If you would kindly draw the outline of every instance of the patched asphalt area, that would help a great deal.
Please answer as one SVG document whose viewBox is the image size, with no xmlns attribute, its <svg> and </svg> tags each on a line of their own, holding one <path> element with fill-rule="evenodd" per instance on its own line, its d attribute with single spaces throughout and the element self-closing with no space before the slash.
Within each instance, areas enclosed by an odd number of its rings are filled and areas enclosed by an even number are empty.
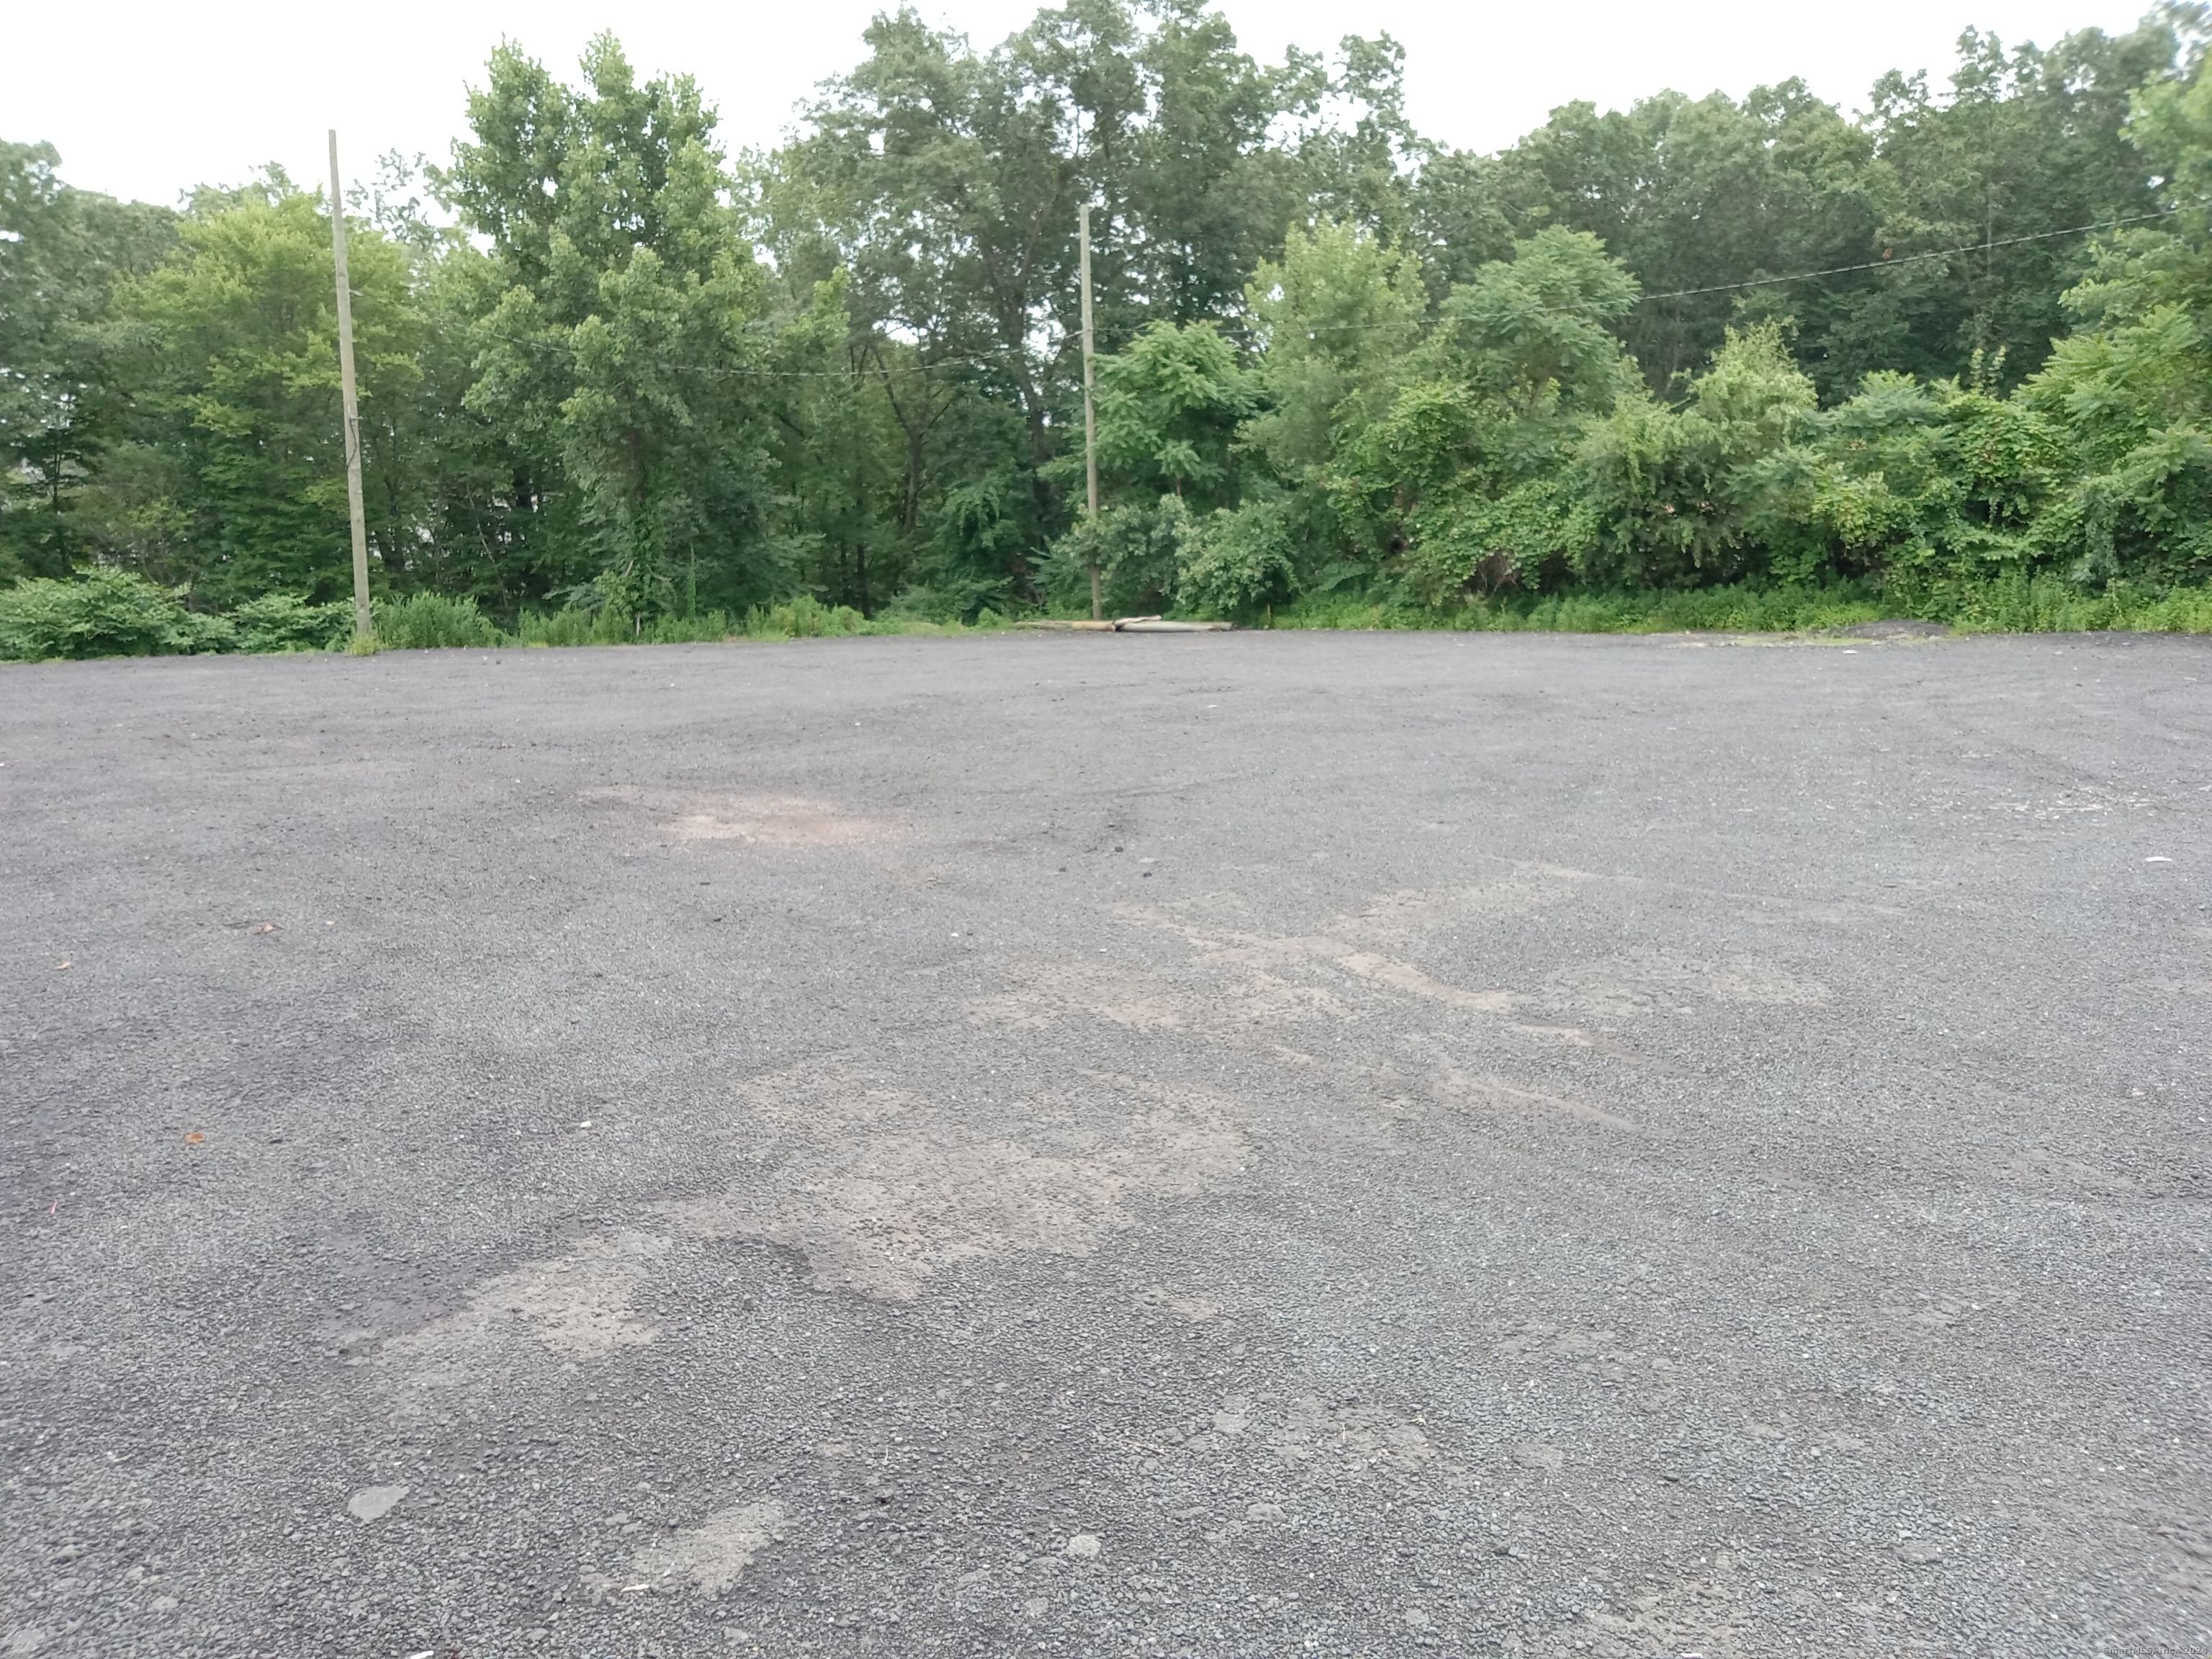
<svg viewBox="0 0 2212 1659">
<path fill-rule="evenodd" d="M 0 669 L 0 1653 L 118 1656 L 861 1655 L 2197 1656 L 2211 1645 L 2212 1096 L 2212 641 L 2115 637 L 1778 641 L 1267 634 L 1000 638 L 66 665 Z"/>
</svg>

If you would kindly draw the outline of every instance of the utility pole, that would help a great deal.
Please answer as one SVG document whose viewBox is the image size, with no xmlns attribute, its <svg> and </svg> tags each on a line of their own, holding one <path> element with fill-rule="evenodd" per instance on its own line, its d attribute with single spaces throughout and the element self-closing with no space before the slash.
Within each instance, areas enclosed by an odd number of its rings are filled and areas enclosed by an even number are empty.
<svg viewBox="0 0 2212 1659">
<path fill-rule="evenodd" d="M 1083 352 L 1088 518 L 1094 529 L 1099 508 L 1098 474 L 1096 451 L 1096 425 L 1093 392 L 1093 356 L 1094 351 L 1091 268 L 1090 204 L 1085 203 L 1080 209 L 1080 263 L 1082 349 Z M 1093 621 L 1103 620 L 1100 567 L 1094 562 L 1090 568 Z"/>
<path fill-rule="evenodd" d="M 350 522 L 356 637 L 365 639 L 373 632 L 373 616 L 369 595 L 364 500 L 343 193 L 340 178 L 337 132 L 329 131 L 331 214 L 345 453 Z"/>
</svg>

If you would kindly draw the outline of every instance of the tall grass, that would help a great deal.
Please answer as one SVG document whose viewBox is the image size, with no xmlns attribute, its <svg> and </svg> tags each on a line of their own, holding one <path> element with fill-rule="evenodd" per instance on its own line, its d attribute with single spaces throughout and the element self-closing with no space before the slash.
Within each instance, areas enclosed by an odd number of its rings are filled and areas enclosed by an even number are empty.
<svg viewBox="0 0 2212 1659">
<path fill-rule="evenodd" d="M 993 610 L 984 609 L 971 623 L 954 619 L 932 621 L 906 611 L 882 612 L 871 618 L 849 607 L 824 605 L 812 597 L 802 596 L 797 599 L 748 611 L 742 633 L 744 638 L 761 640 L 861 636 L 939 635 L 1000 631 L 1011 626 L 1011 621 Z"/>
<path fill-rule="evenodd" d="M 2054 575 L 2012 573 L 1961 593 L 1950 619 L 1964 632 L 2071 632 L 2118 630 L 2154 632 L 2212 633 L 2212 587 L 2176 589 L 2157 595 L 2142 593 L 2124 582 L 2114 582 L 2100 593 L 2088 594 Z"/>
<path fill-rule="evenodd" d="M 869 621 L 857 610 L 843 605 L 826 606 L 811 596 L 805 596 L 770 607 L 757 607 L 747 613 L 744 631 L 747 638 L 767 640 L 823 637 L 848 637 L 869 631 Z"/>
<path fill-rule="evenodd" d="M 647 623 L 635 636 L 637 642 L 666 644 L 720 641 L 732 637 L 740 630 L 732 617 L 726 612 L 715 611 L 691 617 L 665 617 Z"/>
<path fill-rule="evenodd" d="M 905 616 L 865 617 L 853 607 L 825 605 L 810 595 L 765 606 L 754 606 L 739 617 L 719 610 L 692 617 L 665 617 L 641 621 L 619 612 L 603 611 L 592 615 L 568 609 L 551 613 L 522 612 L 509 642 L 529 646 L 564 646 L 599 644 L 713 642 L 735 639 L 775 641 L 809 638 L 959 633 L 1005 627 L 1006 622 L 988 611 L 972 626 L 928 622 Z"/>
<path fill-rule="evenodd" d="M 641 619 L 620 611 L 604 609 L 592 613 L 565 608 L 551 614 L 524 610 L 507 642 L 526 646 L 559 646 L 718 641 L 730 637 L 739 629 L 727 613 L 717 610 L 697 617 Z"/>
<path fill-rule="evenodd" d="M 602 642 L 593 635 L 599 616 L 568 608 L 549 614 L 526 610 L 520 614 L 512 642 L 520 645 L 543 647 L 574 647 Z"/>
<path fill-rule="evenodd" d="M 1431 610 L 1401 599 L 1339 593 L 1316 596 L 1275 611 L 1261 623 L 1276 629 L 1428 629 L 1605 633 L 1704 631 L 1741 633 L 1820 631 L 1887 617 L 1903 617 L 1948 623 L 1963 632 L 2148 631 L 2212 633 L 2212 586 L 2147 594 L 2116 582 L 2101 593 L 2087 594 L 2056 575 L 2012 574 L 1984 583 L 1903 598 L 1860 586 L 1762 588 L 1746 585 L 1685 591 L 1522 596 Z"/>
<path fill-rule="evenodd" d="M 1336 593 L 1316 597 L 1275 611 L 1266 625 L 1279 629 L 1440 629 L 1458 630 L 1620 633 L 1692 631 L 1785 632 L 1838 627 L 1891 614 L 1870 591 L 1852 587 L 1763 588 L 1741 586 L 1700 590 L 1535 596 L 1517 595 L 1434 610 L 1407 602 Z"/>
<path fill-rule="evenodd" d="M 453 599 L 429 592 L 419 592 L 398 600 L 377 600 L 372 607 L 375 640 L 382 647 L 400 649 L 500 646 L 507 638 L 492 621 L 482 614 L 473 598 Z"/>
</svg>

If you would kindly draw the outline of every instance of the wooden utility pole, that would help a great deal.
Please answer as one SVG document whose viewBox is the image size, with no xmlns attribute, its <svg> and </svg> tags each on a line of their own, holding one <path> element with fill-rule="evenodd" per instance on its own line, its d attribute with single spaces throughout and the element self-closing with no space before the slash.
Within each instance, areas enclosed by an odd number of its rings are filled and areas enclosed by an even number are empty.
<svg viewBox="0 0 2212 1659">
<path fill-rule="evenodd" d="M 1096 425 L 1093 394 L 1093 358 L 1094 351 L 1091 268 L 1090 204 L 1086 203 L 1080 209 L 1080 264 L 1082 349 L 1083 353 L 1088 518 L 1094 528 L 1099 508 L 1098 474 L 1096 451 Z M 1100 568 L 1094 561 L 1090 568 L 1093 621 L 1103 619 Z"/>
<path fill-rule="evenodd" d="M 356 637 L 365 639 L 373 632 L 373 616 L 369 595 L 365 514 L 343 206 L 336 131 L 329 131 L 331 214 L 345 453 L 350 522 Z"/>
</svg>

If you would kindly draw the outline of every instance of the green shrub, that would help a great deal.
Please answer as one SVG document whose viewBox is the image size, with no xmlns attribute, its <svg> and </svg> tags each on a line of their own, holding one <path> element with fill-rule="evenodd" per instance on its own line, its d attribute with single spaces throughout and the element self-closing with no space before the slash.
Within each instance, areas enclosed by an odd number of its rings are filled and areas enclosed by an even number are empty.
<svg viewBox="0 0 2212 1659">
<path fill-rule="evenodd" d="M 1449 501 L 1422 516 L 1418 536 L 1403 561 L 1409 580 L 1417 590 L 1439 602 L 1512 590 L 1541 591 L 1588 552 L 1598 532 L 1595 512 L 1561 478 L 1540 477 L 1518 484 L 1495 500 L 1473 495 Z"/>
<path fill-rule="evenodd" d="M 237 632 L 226 618 L 190 612 L 182 603 L 185 589 L 165 589 L 135 574 L 98 567 L 76 580 L 34 579 L 0 592 L 0 658 L 30 660 L 219 652 L 234 647 Z"/>
<path fill-rule="evenodd" d="M 374 634 L 385 648 L 418 648 L 494 647 L 507 643 L 507 638 L 490 620 L 482 615 L 473 598 L 453 599 L 422 592 L 398 600 L 379 600 L 374 606 Z"/>
<path fill-rule="evenodd" d="M 1218 618 L 1252 614 L 1263 605 L 1289 598 L 1295 591 L 1295 550 L 1282 502 L 1264 501 L 1248 503 L 1236 510 L 1219 509 L 1193 525 L 1180 544 L 1176 590 L 1180 606 L 1193 613 Z"/>
<path fill-rule="evenodd" d="M 1591 514 L 1591 532 L 1571 550 L 1575 574 L 1589 589 L 1690 587 L 1715 583 L 1736 584 L 1764 573 L 1768 552 L 1754 531 L 1744 482 L 1813 417 L 1818 402 L 1813 382 L 1795 364 L 1778 325 L 1769 322 L 1729 331 L 1709 369 L 1693 380 L 1688 403 L 1674 408 L 1640 391 L 1621 397 L 1609 414 L 1592 424 L 1580 447 L 1577 507 Z"/>
<path fill-rule="evenodd" d="M 345 600 L 315 605 L 288 594 L 270 594 L 243 603 L 231 611 L 229 619 L 238 631 L 238 648 L 252 653 L 324 650 L 343 642 L 354 628 L 353 605 Z"/>
<path fill-rule="evenodd" d="M 1061 611 L 1089 612 L 1091 568 L 1098 568 L 1103 604 L 1109 616 L 1164 612 L 1172 602 L 1186 547 L 1196 520 L 1180 497 L 1166 494 L 1152 501 L 1133 500 L 1105 507 L 1095 519 L 1080 519 L 1048 550 L 1038 574 L 1054 605 Z"/>
<path fill-rule="evenodd" d="M 642 633 L 642 617 L 625 605 L 603 604 L 591 613 L 591 625 L 586 642 L 600 644 L 638 643 Z"/>
<path fill-rule="evenodd" d="M 620 610 L 604 606 L 592 612 L 570 606 L 550 614 L 526 611 L 518 617 L 514 640 L 526 645 L 561 647 L 616 643 L 669 644 L 720 641 L 738 635 L 777 638 L 863 631 L 845 623 L 859 614 L 840 607 L 835 613 L 809 598 L 771 610 L 755 609 L 742 623 L 720 609 L 693 617 L 667 616 L 644 621 Z"/>
</svg>

